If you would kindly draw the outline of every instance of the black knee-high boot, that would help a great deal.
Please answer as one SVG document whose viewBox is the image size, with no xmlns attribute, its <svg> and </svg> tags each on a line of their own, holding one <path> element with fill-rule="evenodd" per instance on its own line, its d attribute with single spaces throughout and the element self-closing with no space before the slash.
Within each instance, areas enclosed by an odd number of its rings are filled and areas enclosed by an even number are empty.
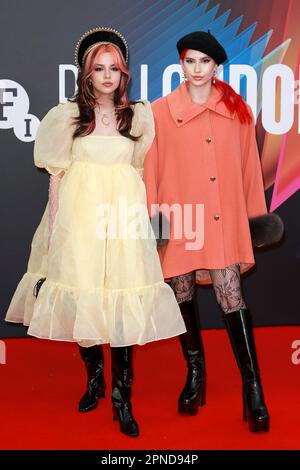
<svg viewBox="0 0 300 470">
<path fill-rule="evenodd" d="M 196 415 L 199 407 L 205 405 L 206 395 L 206 376 L 204 350 L 198 321 L 197 314 L 193 300 L 182 302 L 179 306 L 186 326 L 187 332 L 179 336 L 182 349 L 188 368 L 186 383 L 180 395 L 178 402 L 178 411 L 181 413 Z"/>
<path fill-rule="evenodd" d="M 133 375 L 132 358 L 133 348 L 131 345 L 126 347 L 111 347 L 112 371 L 112 407 L 114 420 L 118 420 L 120 424 L 120 429 L 124 434 L 135 437 L 139 435 L 139 429 L 136 421 L 132 414 L 131 395 L 131 387 L 133 379 Z"/>
<path fill-rule="evenodd" d="M 85 393 L 82 397 L 79 403 L 79 412 L 85 412 L 91 410 L 96 407 L 98 402 L 99 398 L 105 396 L 105 390 L 106 386 L 104 380 L 104 374 L 103 367 L 104 363 L 103 352 L 101 345 L 97 345 L 90 347 L 83 347 L 79 345 L 79 350 L 81 357 L 85 363 L 88 378 L 87 383 L 87 389 Z"/>
<path fill-rule="evenodd" d="M 270 419 L 264 400 L 263 392 L 257 358 L 252 326 L 250 313 L 248 309 L 241 309 L 224 315 L 223 316 L 226 327 L 239 369 L 241 374 L 243 385 L 242 393 L 243 399 L 243 419 L 248 422 L 249 430 L 253 432 L 268 431 L 269 427 Z"/>
</svg>

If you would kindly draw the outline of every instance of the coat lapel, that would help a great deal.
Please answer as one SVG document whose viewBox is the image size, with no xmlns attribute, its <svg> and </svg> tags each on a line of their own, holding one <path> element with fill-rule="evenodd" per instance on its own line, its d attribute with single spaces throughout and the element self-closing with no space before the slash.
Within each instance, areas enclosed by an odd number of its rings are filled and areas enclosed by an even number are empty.
<svg viewBox="0 0 300 470">
<path fill-rule="evenodd" d="M 185 81 L 181 85 L 166 97 L 171 115 L 175 123 L 179 128 L 198 115 L 202 113 L 207 109 L 217 113 L 227 118 L 234 119 L 235 114 L 231 114 L 224 103 L 221 99 L 221 93 L 212 85 L 212 92 L 207 102 L 202 105 L 193 102 L 189 93 Z"/>
</svg>

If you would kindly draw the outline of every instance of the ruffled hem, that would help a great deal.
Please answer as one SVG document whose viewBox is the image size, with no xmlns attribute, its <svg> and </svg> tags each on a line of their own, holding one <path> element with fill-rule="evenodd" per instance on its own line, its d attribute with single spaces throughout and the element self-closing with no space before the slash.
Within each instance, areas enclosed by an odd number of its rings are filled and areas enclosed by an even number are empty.
<svg viewBox="0 0 300 470">
<path fill-rule="evenodd" d="M 114 347 L 128 346 L 136 344 L 141 345 L 150 342 L 177 336 L 186 331 L 176 299 L 170 286 L 163 281 L 151 285 L 128 289 L 94 289 L 82 290 L 60 284 L 47 278 L 40 290 L 37 300 L 33 294 L 33 289 L 38 279 L 46 276 L 42 274 L 34 274 L 26 272 L 18 286 L 6 316 L 5 321 L 21 323 L 29 327 L 28 334 L 39 338 L 54 340 L 77 342 L 84 346 L 91 346 L 95 344 L 109 344 Z"/>
<path fill-rule="evenodd" d="M 33 293 L 34 292 L 34 288 L 38 280 L 46 277 L 46 273 L 32 273 L 26 272 L 23 276 L 18 285 L 15 292 L 8 309 L 5 319 L 5 321 L 16 323 L 23 323 L 24 326 L 29 326 L 31 320 L 35 302 L 36 299 Z"/>
</svg>

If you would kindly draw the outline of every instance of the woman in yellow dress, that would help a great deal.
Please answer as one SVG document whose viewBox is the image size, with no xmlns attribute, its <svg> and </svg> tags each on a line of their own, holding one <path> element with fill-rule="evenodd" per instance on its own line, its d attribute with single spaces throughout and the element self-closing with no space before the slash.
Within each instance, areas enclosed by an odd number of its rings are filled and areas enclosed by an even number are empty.
<svg viewBox="0 0 300 470">
<path fill-rule="evenodd" d="M 179 335 L 186 331 L 175 296 L 171 288 L 164 280 L 156 247 L 156 240 L 148 217 L 145 186 L 142 180 L 144 157 L 154 138 L 154 125 L 150 104 L 147 100 L 136 102 L 129 101 L 126 92 L 130 76 L 127 66 L 128 48 L 125 39 L 118 31 L 108 28 L 95 28 L 84 34 L 76 46 L 75 59 L 78 70 L 78 90 L 74 98 L 51 109 L 40 124 L 34 146 L 34 160 L 37 167 L 46 169 L 50 173 L 49 201 L 33 239 L 27 271 L 19 283 L 8 310 L 5 320 L 29 325 L 28 334 L 40 338 L 77 342 L 87 370 L 87 389 L 79 404 L 79 411 L 84 412 L 96 408 L 99 398 L 105 396 L 102 343 L 110 343 L 112 360 L 112 395 L 113 415 L 120 423 L 121 432 L 136 437 L 139 433 L 138 425 L 132 414 L 131 396 L 132 372 L 132 346 Z"/>
</svg>

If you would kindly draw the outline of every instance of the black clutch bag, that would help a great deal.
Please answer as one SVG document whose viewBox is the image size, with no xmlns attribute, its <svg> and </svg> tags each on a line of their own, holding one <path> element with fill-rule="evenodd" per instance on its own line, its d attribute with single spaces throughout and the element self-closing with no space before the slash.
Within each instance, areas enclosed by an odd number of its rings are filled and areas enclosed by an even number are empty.
<svg viewBox="0 0 300 470">
<path fill-rule="evenodd" d="M 161 212 L 159 212 L 150 218 L 150 220 L 152 227 L 156 240 L 157 248 L 165 245 L 168 243 L 170 236 L 170 225 L 169 221 L 165 215 Z"/>
<path fill-rule="evenodd" d="M 282 220 L 278 214 L 272 213 L 268 213 L 263 215 L 252 218 L 249 219 L 249 224 L 251 235 L 253 247 L 267 247 L 272 245 L 278 242 L 282 239 L 284 232 L 284 225 Z"/>
<path fill-rule="evenodd" d="M 40 289 L 42 285 L 46 279 L 47 278 L 42 278 L 38 280 L 34 287 L 33 294 L 36 298 L 37 297 Z"/>
</svg>

